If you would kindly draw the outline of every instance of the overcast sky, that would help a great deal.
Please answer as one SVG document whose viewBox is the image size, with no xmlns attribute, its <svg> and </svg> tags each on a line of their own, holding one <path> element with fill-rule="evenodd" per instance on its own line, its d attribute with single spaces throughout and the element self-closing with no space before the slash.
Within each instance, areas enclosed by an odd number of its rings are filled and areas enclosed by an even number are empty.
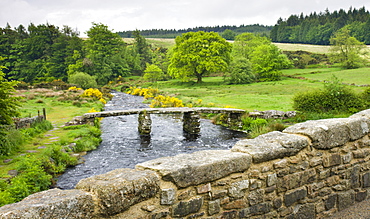
<svg viewBox="0 0 370 219">
<path fill-rule="evenodd" d="M 110 30 L 115 31 L 153 29 L 180 29 L 201 26 L 232 25 L 253 24 L 274 25 L 280 16 L 283 20 L 293 14 L 299 15 L 300 13 L 309 14 L 314 11 L 318 12 L 323 11 L 327 8 L 331 11 L 342 9 L 347 11 L 351 6 L 358 9 L 364 6 L 368 10 L 370 10 L 370 0 L 0 0 L 0 26 L 5 27 L 7 22 L 13 27 L 20 25 L 28 26 L 32 21 L 35 25 L 49 23 L 61 27 L 66 25 L 78 30 L 81 36 L 85 36 L 85 32 L 92 26 L 91 22 L 101 23 L 108 26 Z"/>
</svg>

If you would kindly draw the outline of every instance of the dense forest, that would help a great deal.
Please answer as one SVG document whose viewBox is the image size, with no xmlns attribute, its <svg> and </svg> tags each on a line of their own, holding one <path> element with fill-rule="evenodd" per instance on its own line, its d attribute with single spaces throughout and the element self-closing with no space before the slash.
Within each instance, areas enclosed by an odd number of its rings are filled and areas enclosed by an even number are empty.
<svg viewBox="0 0 370 219">
<path fill-rule="evenodd" d="M 151 58 L 147 58 L 142 55 L 148 50 L 147 44 L 137 43 L 133 45 L 126 45 L 118 34 L 111 32 L 106 25 L 93 23 L 92 27 L 87 32 L 88 38 L 85 40 L 79 37 L 79 33 L 67 26 L 60 28 L 51 24 L 45 24 L 35 25 L 31 23 L 27 28 L 22 25 L 13 28 L 8 25 L 4 28 L 0 28 L 0 66 L 5 66 L 2 70 L 5 74 L 7 79 L 21 81 L 29 83 L 49 82 L 55 80 L 61 80 L 67 82 L 71 76 L 79 72 L 87 73 L 95 79 L 98 84 L 105 84 L 119 76 L 126 76 L 134 74 L 140 74 L 145 66 L 142 62 L 151 62 Z M 138 33 L 135 38 L 139 41 L 142 37 Z"/>
<path fill-rule="evenodd" d="M 174 29 L 158 29 L 144 30 L 140 30 L 141 35 L 148 38 L 174 38 L 188 32 L 196 32 L 200 31 L 209 32 L 216 32 L 220 34 L 226 30 L 230 30 L 236 33 L 234 34 L 239 34 L 247 32 L 254 33 L 262 35 L 269 35 L 269 34 L 273 26 L 266 26 L 258 24 L 251 25 L 247 25 L 233 26 L 228 25 L 209 27 L 211 26 L 203 27 L 199 27 L 183 29 L 176 30 Z M 122 32 L 117 32 L 120 36 L 126 38 L 130 38 L 134 36 L 133 33 L 135 31 L 120 31 Z"/>
<path fill-rule="evenodd" d="M 347 25 L 351 32 L 351 35 L 360 41 L 370 44 L 370 13 L 363 7 L 359 9 L 351 8 L 347 12 L 342 9 L 330 13 L 328 9 L 323 12 L 317 13 L 315 12 L 305 16 L 302 12 L 300 15 L 292 15 L 287 19 L 284 20 L 280 18 L 272 29 L 270 35 L 273 42 L 290 43 L 299 43 L 321 45 L 330 45 L 329 38 L 338 30 Z"/>
</svg>

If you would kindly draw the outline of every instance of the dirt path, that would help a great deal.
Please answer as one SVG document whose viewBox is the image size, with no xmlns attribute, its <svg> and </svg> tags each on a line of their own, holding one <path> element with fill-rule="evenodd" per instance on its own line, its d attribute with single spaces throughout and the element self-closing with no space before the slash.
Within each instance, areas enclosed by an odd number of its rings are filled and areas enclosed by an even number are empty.
<svg viewBox="0 0 370 219">
<path fill-rule="evenodd" d="M 331 217 L 328 218 L 331 219 L 370 219 L 370 198 L 368 197 L 369 198 L 361 202 L 358 202 L 354 205 L 341 211 L 336 213 Z"/>
</svg>

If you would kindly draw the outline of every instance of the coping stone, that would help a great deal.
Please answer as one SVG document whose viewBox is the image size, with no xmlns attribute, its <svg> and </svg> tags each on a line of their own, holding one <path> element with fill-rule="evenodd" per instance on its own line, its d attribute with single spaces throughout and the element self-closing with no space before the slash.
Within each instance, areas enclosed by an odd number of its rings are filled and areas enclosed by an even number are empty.
<svg viewBox="0 0 370 219">
<path fill-rule="evenodd" d="M 68 190 L 52 189 L 33 194 L 27 197 L 20 202 L 12 204 L 6 205 L 0 208 L 0 218 L 23 218 L 27 219 L 50 218 L 93 218 L 94 214 L 94 204 L 93 200 L 92 195 L 86 192 L 78 190 Z"/>
<path fill-rule="evenodd" d="M 159 172 L 163 178 L 163 180 L 174 182 L 178 187 L 185 187 L 193 185 L 197 185 L 222 178 L 232 173 L 241 172 L 246 170 L 250 167 L 252 160 L 251 156 L 244 153 L 232 152 L 228 150 L 207 150 L 203 151 L 198 151 L 191 154 L 181 154 L 170 157 L 164 157 L 144 162 L 136 165 L 136 169 L 148 169 Z"/>
<path fill-rule="evenodd" d="M 141 171 L 125 168 L 117 169 L 104 174 L 93 176 L 82 180 L 76 185 L 76 189 L 84 190 L 93 194 L 97 205 L 97 213 L 104 216 L 117 214 L 123 212 L 131 206 L 135 204 L 148 199 L 156 195 L 160 191 L 159 183 L 159 179 L 155 172 L 149 171 Z"/>
<path fill-rule="evenodd" d="M 309 145 L 309 140 L 305 137 L 297 135 L 290 134 L 284 133 L 278 131 L 274 131 L 266 134 L 261 135 L 253 139 L 247 139 L 241 140 L 236 143 L 231 150 L 235 152 L 241 152 L 249 154 L 253 157 L 253 162 L 258 163 L 294 155 L 298 153 L 301 150 Z"/>
<path fill-rule="evenodd" d="M 360 138 L 369 133 L 369 125 L 367 120 L 362 118 L 337 118 L 333 119 L 312 120 L 301 123 L 296 124 L 287 128 L 283 131 L 284 133 L 299 134 L 307 136 L 312 140 L 312 146 L 318 149 L 330 149 L 339 146 L 343 145 L 351 140 L 355 140 Z"/>
</svg>

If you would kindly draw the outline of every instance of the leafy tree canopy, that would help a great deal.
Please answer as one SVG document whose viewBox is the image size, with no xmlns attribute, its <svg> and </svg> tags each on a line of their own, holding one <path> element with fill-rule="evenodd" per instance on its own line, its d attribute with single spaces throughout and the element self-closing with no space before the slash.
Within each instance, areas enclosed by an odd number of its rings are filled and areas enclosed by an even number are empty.
<svg viewBox="0 0 370 219">
<path fill-rule="evenodd" d="M 94 23 L 93 25 L 87 32 L 89 38 L 86 42 L 85 48 L 87 52 L 86 56 L 76 60 L 76 64 L 74 64 L 73 69 L 81 72 L 85 72 L 96 78 L 98 84 L 105 84 L 119 76 L 126 76 L 130 74 L 130 67 L 131 61 L 135 62 L 140 61 L 134 57 L 137 56 L 130 52 L 120 36 L 108 29 L 107 25 Z"/>
<path fill-rule="evenodd" d="M 229 68 L 229 72 L 225 75 L 225 81 L 226 81 L 231 84 L 246 84 L 254 82 L 256 79 L 254 74 L 253 73 L 252 66 L 250 62 L 247 58 L 241 57 L 236 57 L 231 63 Z"/>
<path fill-rule="evenodd" d="M 137 30 L 133 32 L 133 33 L 135 41 L 134 46 L 136 50 L 140 57 L 141 61 L 141 66 L 143 70 L 145 68 L 147 63 L 151 64 L 152 62 L 152 57 L 153 55 L 149 45 L 146 40 L 140 33 L 141 32 Z"/>
<path fill-rule="evenodd" d="M 235 32 L 229 29 L 227 29 L 223 32 L 222 32 L 221 36 L 227 40 L 234 40 L 236 35 L 237 35 Z"/>
<path fill-rule="evenodd" d="M 237 36 L 236 36 L 235 40 L 233 44 L 233 56 L 236 57 L 244 57 L 248 59 L 250 59 L 250 57 L 252 53 L 255 49 L 257 47 L 260 45 L 266 44 L 270 44 L 272 42 L 266 37 L 264 37 L 256 35 L 252 33 L 244 33 Z"/>
<path fill-rule="evenodd" d="M 263 44 L 256 47 L 254 51 L 252 52 L 250 60 L 252 64 L 253 69 L 256 74 L 257 78 L 262 81 L 274 81 L 279 80 L 282 73 L 280 70 L 285 68 L 289 68 L 291 66 L 291 62 L 289 60 L 286 55 L 282 54 L 278 47 L 272 44 Z"/>
<path fill-rule="evenodd" d="M 225 71 L 227 68 L 231 60 L 231 55 L 230 55 L 232 46 L 218 34 L 213 32 L 205 32 L 202 31 L 198 32 L 190 32 L 176 38 L 175 42 L 176 42 L 170 62 L 168 73 L 172 76 L 178 78 L 184 81 L 188 81 L 191 77 L 196 77 L 198 83 L 202 82 L 202 77 L 215 72 Z"/>
<path fill-rule="evenodd" d="M 164 75 L 164 74 L 161 68 L 160 69 L 157 65 L 151 64 L 147 64 L 147 66 L 144 72 L 144 76 L 143 76 L 145 80 L 148 80 L 152 82 L 155 82 L 159 80 L 163 79 Z"/>
<path fill-rule="evenodd" d="M 337 62 L 341 63 L 343 67 L 349 69 L 358 68 L 366 62 L 367 48 L 365 44 L 359 41 L 354 37 L 350 35 L 349 26 L 345 26 L 334 34 L 334 36 L 330 38 L 331 45 L 330 50 L 330 57 L 333 62 Z"/>
<path fill-rule="evenodd" d="M 247 59 L 251 62 L 253 71 L 255 75 L 258 80 L 266 81 L 270 81 L 279 80 L 281 75 L 281 69 L 288 68 L 291 66 L 291 63 L 287 57 L 274 45 L 271 42 L 267 37 L 263 37 L 250 33 L 245 33 L 237 36 L 233 45 L 233 53 L 234 57 L 242 57 Z"/>
<path fill-rule="evenodd" d="M 87 49 L 105 55 L 112 55 L 118 52 L 123 45 L 125 44 L 119 35 L 115 33 L 108 29 L 108 26 L 105 25 L 100 23 L 92 23 L 93 25 L 87 32 L 88 37 L 89 37 L 86 41 L 87 45 Z"/>
<path fill-rule="evenodd" d="M 97 83 L 94 77 L 87 74 L 88 73 L 80 72 L 76 72 L 76 73 L 71 75 L 69 78 L 69 83 L 77 85 L 84 89 L 92 88 L 96 88 L 97 87 Z"/>
</svg>

